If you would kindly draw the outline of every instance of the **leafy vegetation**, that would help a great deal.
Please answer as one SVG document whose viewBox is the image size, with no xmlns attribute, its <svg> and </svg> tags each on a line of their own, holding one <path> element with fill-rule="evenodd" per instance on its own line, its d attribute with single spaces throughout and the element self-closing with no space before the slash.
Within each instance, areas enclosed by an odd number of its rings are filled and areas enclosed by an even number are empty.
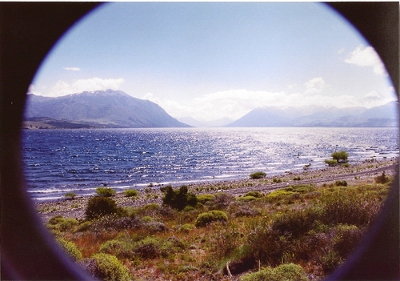
<svg viewBox="0 0 400 281">
<path fill-rule="evenodd" d="M 93 197 L 89 199 L 85 212 L 86 218 L 90 220 L 91 219 L 98 218 L 106 215 L 115 214 L 122 214 L 123 210 L 117 206 L 115 200 L 112 199 L 107 197 L 101 197 L 103 196 L 99 197 Z"/>
<path fill-rule="evenodd" d="M 74 198 L 78 195 L 74 193 L 66 193 L 64 196 L 65 198 L 71 200 L 76 199 Z"/>
<path fill-rule="evenodd" d="M 136 197 L 140 194 L 139 193 L 137 190 L 133 189 L 127 189 L 129 190 L 125 190 L 124 193 L 126 197 Z"/>
<path fill-rule="evenodd" d="M 204 227 L 213 222 L 217 222 L 218 221 L 223 222 L 227 222 L 228 220 L 228 218 L 225 212 L 221 211 L 220 211 L 215 210 L 211 211 L 199 214 L 195 222 L 195 226 L 198 227 Z"/>
<path fill-rule="evenodd" d="M 266 281 L 264 280 L 273 281 L 308 281 L 307 277 L 302 267 L 298 265 L 292 263 L 290 264 L 282 264 L 275 268 L 268 267 L 264 268 L 257 272 L 253 273 L 249 273 L 243 276 L 240 280 L 243 281 Z"/>
<path fill-rule="evenodd" d="M 90 199 L 86 208 L 86 221 L 67 223 L 68 219 L 58 216 L 51 218 L 48 223 L 48 227 L 59 230 L 52 232 L 57 237 L 74 243 L 81 252 L 83 259 L 78 262 L 96 277 L 105 280 L 151 279 L 164 280 L 228 280 L 228 274 L 234 275 L 235 280 L 306 280 L 307 276 L 313 276 L 313 280 L 321 280 L 343 262 L 357 245 L 366 229 L 373 221 L 389 189 L 388 183 L 361 184 L 357 186 L 347 183 L 333 182 L 319 186 L 310 184 L 294 185 L 265 194 L 252 190 L 241 196 L 234 196 L 221 192 L 196 194 L 186 186 L 175 189 L 168 187 L 162 188 L 163 194 L 162 205 L 153 203 L 138 207 L 121 208 L 117 206 L 112 198 L 96 196 Z M 217 189 L 225 190 L 220 184 Z M 68 227 L 59 227 L 69 223 Z"/>
<path fill-rule="evenodd" d="M 184 185 L 179 188 L 180 189 L 175 190 L 170 186 L 162 187 L 161 190 L 164 194 L 164 196 L 162 200 L 164 205 L 168 205 L 172 208 L 179 210 L 183 210 L 186 206 L 190 206 L 195 207 L 197 204 L 197 198 L 195 194 L 191 193 L 188 192 L 188 187 Z"/>
<path fill-rule="evenodd" d="M 389 182 L 390 182 L 390 178 L 387 176 L 386 175 L 384 170 L 381 175 L 376 177 L 375 178 L 375 182 L 379 184 L 385 184 Z"/>
<path fill-rule="evenodd" d="M 330 166 L 336 166 L 337 164 L 341 164 L 347 167 L 348 167 L 348 162 L 347 164 L 348 157 L 348 153 L 345 151 L 336 151 L 331 154 L 332 159 L 326 159 L 325 162 L 327 164 Z"/>
<path fill-rule="evenodd" d="M 258 172 L 255 172 L 251 174 L 250 173 L 250 178 L 253 179 L 259 179 L 264 178 L 266 177 L 266 173 L 261 171 L 256 171 Z"/>
<path fill-rule="evenodd" d="M 99 196 L 110 197 L 114 196 L 116 193 L 116 191 L 114 189 L 105 187 L 98 187 L 97 189 L 96 187 L 96 192 Z"/>
<path fill-rule="evenodd" d="M 346 163 L 348 158 L 348 153 L 345 151 L 336 151 L 331 154 L 331 157 L 339 163 Z"/>
<path fill-rule="evenodd" d="M 69 255 L 71 257 L 76 261 L 78 261 L 82 259 L 82 253 L 74 243 L 61 238 L 58 238 L 57 241 L 58 243 Z"/>
<path fill-rule="evenodd" d="M 130 280 L 130 275 L 128 270 L 115 256 L 107 254 L 99 253 L 94 255 L 89 259 L 82 262 L 81 265 L 85 268 L 95 277 L 105 281 L 126 281 Z"/>
</svg>

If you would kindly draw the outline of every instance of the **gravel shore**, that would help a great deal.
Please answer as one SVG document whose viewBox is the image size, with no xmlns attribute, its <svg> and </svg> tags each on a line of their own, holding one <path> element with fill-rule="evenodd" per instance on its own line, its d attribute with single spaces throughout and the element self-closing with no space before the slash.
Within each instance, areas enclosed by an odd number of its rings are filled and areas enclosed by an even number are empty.
<svg viewBox="0 0 400 281">
<path fill-rule="evenodd" d="M 288 172 L 282 175 L 260 179 L 244 179 L 240 180 L 212 182 L 192 184 L 188 185 L 189 190 L 197 194 L 223 192 L 235 196 L 243 195 L 249 191 L 258 191 L 266 193 L 291 185 L 302 184 L 328 184 L 337 180 L 346 180 L 349 185 L 356 184 L 360 184 L 373 183 L 375 177 L 385 171 L 386 175 L 393 176 L 396 172 L 397 159 L 385 159 L 381 161 L 370 160 L 357 164 L 352 164 L 348 167 L 336 166 L 338 167 L 328 167 L 318 170 L 306 170 L 294 173 Z M 72 199 L 64 199 L 42 202 L 34 202 L 35 206 L 43 221 L 46 222 L 52 217 L 58 215 L 68 218 L 74 218 L 80 220 L 84 220 L 85 205 L 91 196 Z M 139 196 L 134 200 L 129 197 L 125 197 L 123 193 L 117 193 L 113 198 L 119 206 L 128 206 L 135 207 L 142 206 L 149 203 L 161 203 L 162 194 L 160 190 L 160 186 L 155 185 L 139 191 Z"/>
</svg>

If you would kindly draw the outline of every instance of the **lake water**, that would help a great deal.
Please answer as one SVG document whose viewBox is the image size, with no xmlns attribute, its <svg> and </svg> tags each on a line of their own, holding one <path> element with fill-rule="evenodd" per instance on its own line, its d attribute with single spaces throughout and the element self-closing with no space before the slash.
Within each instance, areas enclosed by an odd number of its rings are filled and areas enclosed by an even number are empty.
<svg viewBox="0 0 400 281">
<path fill-rule="evenodd" d="M 80 195 L 94 194 L 97 186 L 105 185 L 120 190 L 128 188 L 142 188 L 152 184 L 169 184 L 178 185 L 196 182 L 248 178 L 249 174 L 256 171 L 264 171 L 269 175 L 275 175 L 290 171 L 302 170 L 305 164 L 311 164 L 310 169 L 317 169 L 327 166 L 324 162 L 335 149 L 348 151 L 350 164 L 373 158 L 377 159 L 399 157 L 398 140 L 398 128 L 198 128 L 172 129 L 163 129 L 45 130 L 24 130 L 23 135 L 23 158 L 28 189 L 32 198 L 42 200 L 61 198 L 66 192 L 73 192 Z"/>
</svg>

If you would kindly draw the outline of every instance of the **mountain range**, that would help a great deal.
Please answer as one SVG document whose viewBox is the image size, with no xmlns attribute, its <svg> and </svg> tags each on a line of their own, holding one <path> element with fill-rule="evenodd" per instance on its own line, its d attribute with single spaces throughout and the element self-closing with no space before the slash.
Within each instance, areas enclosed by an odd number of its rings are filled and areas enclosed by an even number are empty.
<svg viewBox="0 0 400 281">
<path fill-rule="evenodd" d="M 369 109 L 361 107 L 344 108 L 311 106 L 300 108 L 289 107 L 281 108 L 272 106 L 254 109 L 244 116 L 235 121 L 226 118 L 205 122 L 199 121 L 189 117 L 182 118 L 178 120 L 169 115 L 165 110 L 158 105 L 150 101 L 135 98 L 121 91 L 108 90 L 87 92 L 59 97 L 46 97 L 28 94 L 27 109 L 25 113 L 25 128 L 135 128 L 172 127 L 260 127 L 377 127 L 398 126 L 398 102 L 391 102 L 381 106 L 374 107 Z"/>
<path fill-rule="evenodd" d="M 353 107 L 345 108 L 312 106 L 300 108 L 286 107 L 288 108 L 268 107 L 258 108 L 251 111 L 241 118 L 227 125 L 229 127 L 379 127 L 398 126 L 398 112 L 397 114 L 398 102 L 391 102 L 384 105 L 375 107 L 369 109 L 361 107 Z"/>
<path fill-rule="evenodd" d="M 31 94 L 28 95 L 27 108 L 25 115 L 25 121 L 45 123 L 51 127 L 67 127 L 78 128 L 94 127 L 137 128 L 166 127 L 191 127 L 181 122 L 169 115 L 166 111 L 156 104 L 150 101 L 135 98 L 121 91 L 105 90 L 107 91 L 98 91 L 86 92 L 59 97 L 54 98 L 38 96 Z"/>
</svg>

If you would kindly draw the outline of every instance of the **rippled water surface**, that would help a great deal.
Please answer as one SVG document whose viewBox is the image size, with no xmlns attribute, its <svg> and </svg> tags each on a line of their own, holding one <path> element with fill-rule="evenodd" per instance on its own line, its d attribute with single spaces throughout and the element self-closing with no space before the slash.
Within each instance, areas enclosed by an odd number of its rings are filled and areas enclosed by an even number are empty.
<svg viewBox="0 0 400 281">
<path fill-rule="evenodd" d="M 25 172 L 31 196 L 37 199 L 50 199 L 62 197 L 66 192 L 74 192 L 78 194 L 92 194 L 97 186 L 107 185 L 117 189 L 132 188 L 140 188 L 150 184 L 169 183 L 176 185 L 193 182 L 227 179 L 247 178 L 251 172 L 262 170 L 270 175 L 279 174 L 289 170 L 302 170 L 304 165 L 310 164 L 313 169 L 324 167 L 324 162 L 334 150 L 346 150 L 349 154 L 349 162 L 353 163 L 374 157 L 378 159 L 398 157 L 398 128 L 393 128 L 192 128 L 188 129 L 122 129 L 90 130 L 28 130 L 23 132 L 23 158 L 25 166 Z"/>
</svg>

